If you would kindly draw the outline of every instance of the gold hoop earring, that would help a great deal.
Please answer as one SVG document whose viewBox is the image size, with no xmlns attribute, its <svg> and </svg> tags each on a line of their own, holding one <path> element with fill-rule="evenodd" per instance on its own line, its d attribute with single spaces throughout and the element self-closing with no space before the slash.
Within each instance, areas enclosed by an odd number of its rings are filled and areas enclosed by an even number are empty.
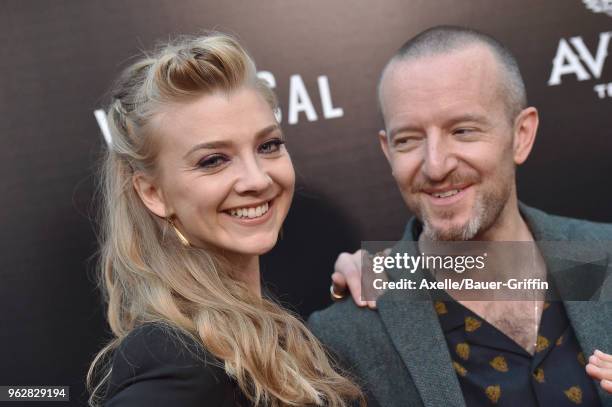
<svg viewBox="0 0 612 407">
<path fill-rule="evenodd" d="M 186 247 L 191 247 L 190 243 L 187 239 L 178 229 L 175 225 L 173 221 L 170 217 L 167 217 L 166 219 L 170 225 L 171 225 L 175 232 L 175 233 L 182 244 Z"/>
</svg>

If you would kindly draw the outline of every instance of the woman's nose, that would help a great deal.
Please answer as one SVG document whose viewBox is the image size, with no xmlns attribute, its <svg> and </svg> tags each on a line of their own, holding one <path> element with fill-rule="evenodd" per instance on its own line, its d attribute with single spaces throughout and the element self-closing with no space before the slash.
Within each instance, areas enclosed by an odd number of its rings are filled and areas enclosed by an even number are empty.
<svg viewBox="0 0 612 407">
<path fill-rule="evenodd" d="M 268 173 L 259 161 L 254 157 L 252 157 L 242 161 L 239 177 L 235 185 L 235 189 L 239 194 L 254 193 L 258 193 L 264 191 L 272 185 L 273 181 Z"/>
</svg>

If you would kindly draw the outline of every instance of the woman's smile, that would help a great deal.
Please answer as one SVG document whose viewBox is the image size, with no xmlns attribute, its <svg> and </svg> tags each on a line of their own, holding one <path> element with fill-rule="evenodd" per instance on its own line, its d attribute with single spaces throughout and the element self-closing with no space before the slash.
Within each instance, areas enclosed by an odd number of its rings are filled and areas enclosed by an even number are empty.
<svg viewBox="0 0 612 407">
<path fill-rule="evenodd" d="M 273 199 L 268 201 L 250 204 L 245 204 L 245 205 L 222 211 L 222 213 L 230 217 L 233 222 L 236 222 L 241 225 L 250 226 L 255 226 L 260 225 L 270 220 L 273 215 Z"/>
</svg>

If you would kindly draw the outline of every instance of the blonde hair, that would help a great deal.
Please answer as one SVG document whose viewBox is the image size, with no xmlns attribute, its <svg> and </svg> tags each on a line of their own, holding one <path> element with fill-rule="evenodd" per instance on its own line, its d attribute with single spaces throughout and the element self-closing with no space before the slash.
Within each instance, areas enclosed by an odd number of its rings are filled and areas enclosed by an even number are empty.
<svg viewBox="0 0 612 407">
<path fill-rule="evenodd" d="M 298 318 L 271 300 L 254 295 L 244 284 L 232 278 L 231 266 L 209 250 L 182 245 L 165 220 L 156 216 L 146 208 L 133 187 L 132 178 L 135 171 L 155 172 L 156 144 L 148 126 L 152 117 L 169 104 L 185 102 L 194 97 L 219 91 L 230 92 L 243 86 L 255 87 L 274 109 L 276 102 L 273 92 L 257 77 L 254 62 L 235 39 L 219 32 L 197 37 L 183 37 L 164 45 L 127 68 L 114 86 L 107 116 L 112 142 L 103 159 L 99 192 L 101 196 L 100 225 L 99 284 L 108 307 L 107 320 L 115 337 L 94 357 L 87 376 L 91 407 L 99 404 L 104 395 L 104 386 L 111 374 L 110 357 L 121 342 L 134 328 L 148 322 L 155 322 L 187 334 L 223 363 L 225 372 L 236 380 L 241 390 L 254 405 L 316 405 L 345 406 L 349 400 L 359 399 L 363 404 L 363 397 L 358 387 L 334 366 L 321 345 Z"/>
</svg>

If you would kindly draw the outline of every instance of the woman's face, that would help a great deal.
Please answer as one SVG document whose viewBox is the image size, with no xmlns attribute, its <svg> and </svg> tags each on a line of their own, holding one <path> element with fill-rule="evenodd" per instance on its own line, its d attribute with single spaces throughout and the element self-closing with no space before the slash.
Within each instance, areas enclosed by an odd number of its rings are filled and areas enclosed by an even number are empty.
<svg viewBox="0 0 612 407">
<path fill-rule="evenodd" d="M 142 175 L 134 176 L 134 184 L 144 202 L 151 211 L 160 217 L 175 216 L 174 223 L 193 246 L 211 245 L 235 254 L 258 255 L 267 252 L 274 246 L 291 202 L 294 189 L 295 175 L 290 157 L 285 147 L 281 130 L 269 105 L 255 89 L 243 87 L 230 93 L 217 93 L 200 97 L 192 101 L 174 105 L 155 117 L 152 130 L 159 141 L 158 170 L 154 180 Z"/>
</svg>

